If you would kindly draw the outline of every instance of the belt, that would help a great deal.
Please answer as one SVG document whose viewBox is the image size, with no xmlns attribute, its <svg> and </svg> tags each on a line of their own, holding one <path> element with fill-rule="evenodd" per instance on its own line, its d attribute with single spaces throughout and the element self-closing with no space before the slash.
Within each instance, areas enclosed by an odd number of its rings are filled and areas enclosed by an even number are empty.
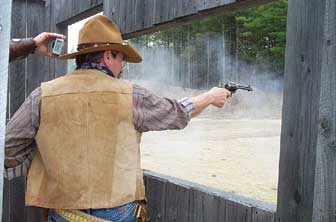
<svg viewBox="0 0 336 222">
<path fill-rule="evenodd" d="M 91 215 L 79 210 L 69 210 L 55 209 L 55 212 L 61 216 L 65 219 L 70 221 L 73 222 L 112 222 L 114 221 L 107 220 L 93 216 L 94 215 Z M 146 222 L 147 214 L 145 209 L 142 205 L 138 204 L 135 209 L 134 212 L 134 216 L 136 217 L 137 221 L 138 222 Z"/>
</svg>

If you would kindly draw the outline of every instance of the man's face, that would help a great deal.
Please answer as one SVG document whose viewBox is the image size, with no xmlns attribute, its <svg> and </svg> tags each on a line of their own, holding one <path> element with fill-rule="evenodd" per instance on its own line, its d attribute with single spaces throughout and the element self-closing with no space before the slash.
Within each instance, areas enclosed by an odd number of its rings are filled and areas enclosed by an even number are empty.
<svg viewBox="0 0 336 222">
<path fill-rule="evenodd" d="M 106 53 L 104 53 L 104 57 L 106 57 L 105 59 L 107 68 L 109 68 L 112 72 L 113 73 L 115 78 L 120 78 L 122 72 L 122 68 L 123 64 L 122 65 L 124 58 L 124 54 L 120 52 L 114 53 L 116 52 L 113 52 L 115 56 L 114 57 L 111 51 L 106 51 Z"/>
</svg>

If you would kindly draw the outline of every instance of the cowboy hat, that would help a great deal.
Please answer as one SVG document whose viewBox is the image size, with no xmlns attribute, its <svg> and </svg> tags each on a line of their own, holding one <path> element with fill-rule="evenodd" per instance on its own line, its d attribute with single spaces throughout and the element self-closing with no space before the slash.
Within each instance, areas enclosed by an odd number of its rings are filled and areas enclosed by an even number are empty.
<svg viewBox="0 0 336 222">
<path fill-rule="evenodd" d="M 58 58 L 61 59 L 73 59 L 77 56 L 83 54 L 101 51 L 112 50 L 122 52 L 125 56 L 125 61 L 133 63 L 139 63 L 143 60 L 134 47 L 130 46 L 132 45 L 123 44 L 122 39 L 121 33 L 119 29 L 116 24 L 107 17 L 103 15 L 97 15 L 92 18 L 86 22 L 79 32 L 78 45 L 78 51 L 72 53 L 60 55 Z"/>
</svg>

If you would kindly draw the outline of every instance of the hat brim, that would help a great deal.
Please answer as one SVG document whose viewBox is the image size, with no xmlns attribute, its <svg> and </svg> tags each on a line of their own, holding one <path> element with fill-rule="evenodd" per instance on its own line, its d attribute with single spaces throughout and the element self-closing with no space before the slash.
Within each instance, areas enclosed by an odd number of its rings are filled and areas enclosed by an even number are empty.
<svg viewBox="0 0 336 222">
<path fill-rule="evenodd" d="M 139 63 L 143 60 L 139 54 L 134 47 L 130 46 L 132 45 L 116 44 L 115 43 L 113 44 L 100 45 L 88 48 L 83 49 L 76 52 L 61 55 L 56 58 L 61 59 L 73 59 L 77 57 L 79 55 L 84 54 L 101 51 L 112 50 L 118 51 L 124 53 L 126 57 L 125 58 L 124 60 L 131 63 Z"/>
</svg>

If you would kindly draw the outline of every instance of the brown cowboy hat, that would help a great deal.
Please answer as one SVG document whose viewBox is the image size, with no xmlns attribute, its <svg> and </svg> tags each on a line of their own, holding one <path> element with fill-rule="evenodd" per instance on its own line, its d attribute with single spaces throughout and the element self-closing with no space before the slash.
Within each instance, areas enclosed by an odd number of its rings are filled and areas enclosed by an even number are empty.
<svg viewBox="0 0 336 222">
<path fill-rule="evenodd" d="M 116 24 L 107 17 L 102 15 L 97 15 L 92 18 L 85 23 L 83 27 L 79 32 L 78 46 L 78 50 L 77 52 L 61 55 L 57 58 L 62 59 L 73 59 L 77 56 L 83 54 L 94 52 L 110 50 L 118 51 L 124 53 L 125 57 L 125 61 L 133 63 L 139 63 L 143 60 L 134 47 L 130 46 L 132 45 L 123 44 L 122 39 L 121 33 L 119 29 Z"/>
</svg>

